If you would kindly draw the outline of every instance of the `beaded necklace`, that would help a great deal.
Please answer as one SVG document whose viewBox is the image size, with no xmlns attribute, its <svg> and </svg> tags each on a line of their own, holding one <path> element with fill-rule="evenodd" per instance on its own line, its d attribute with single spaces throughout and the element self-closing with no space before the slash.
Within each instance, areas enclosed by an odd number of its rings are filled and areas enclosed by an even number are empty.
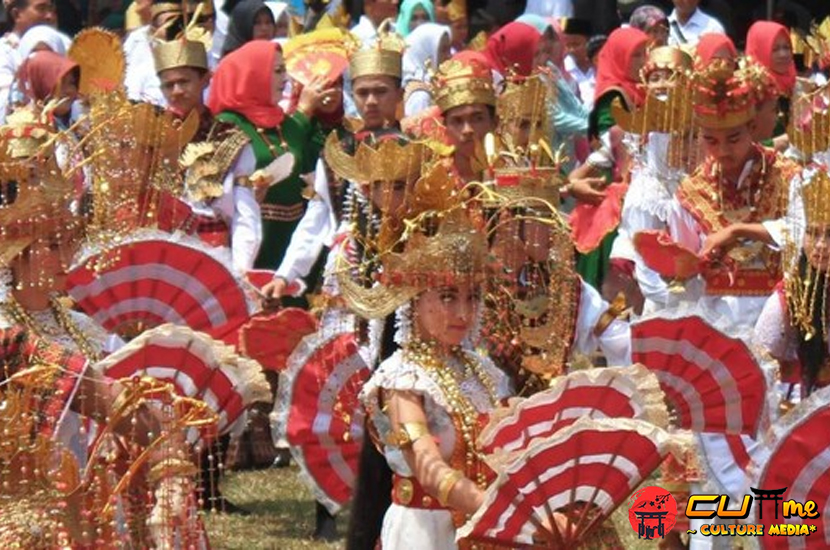
<svg viewBox="0 0 830 550">
<path fill-rule="evenodd" d="M 472 402 L 461 390 L 461 382 L 474 377 L 486 391 L 492 405 L 497 406 L 499 401 L 494 381 L 486 371 L 482 364 L 460 348 L 453 348 L 449 357 L 464 365 L 464 373 L 459 381 L 459 373 L 449 365 L 447 359 L 439 357 L 435 354 L 435 344 L 415 340 L 407 345 L 404 353 L 406 359 L 422 367 L 439 387 L 452 411 L 457 414 L 461 434 L 465 444 L 465 471 L 470 472 L 476 471 L 476 482 L 481 488 L 486 487 L 487 481 L 483 471 L 475 468 L 475 460 L 484 461 L 484 456 L 477 448 L 475 438 L 479 414 Z"/>
<path fill-rule="evenodd" d="M 52 296 L 49 301 L 52 313 L 62 331 L 69 336 L 83 355 L 88 359 L 94 361 L 99 359 L 99 354 L 95 349 L 89 339 L 72 319 L 69 312 L 56 296 Z M 3 305 L 4 309 L 14 322 L 27 327 L 40 337 L 50 336 L 59 336 L 59 332 L 44 326 L 32 317 L 13 296 L 9 296 Z"/>
</svg>

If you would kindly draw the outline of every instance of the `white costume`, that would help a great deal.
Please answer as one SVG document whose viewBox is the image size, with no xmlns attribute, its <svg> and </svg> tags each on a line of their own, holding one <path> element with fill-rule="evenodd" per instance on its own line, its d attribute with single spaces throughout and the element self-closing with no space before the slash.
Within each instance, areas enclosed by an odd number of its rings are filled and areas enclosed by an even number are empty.
<svg viewBox="0 0 830 550">
<path fill-rule="evenodd" d="M 0 40 L 0 123 L 4 123 L 8 112 L 12 86 L 16 77 L 17 71 L 22 61 L 18 50 L 20 42 L 20 38 L 15 32 L 8 32 Z"/>
<path fill-rule="evenodd" d="M 126 63 L 125 86 L 129 100 L 147 102 L 162 107 L 166 107 L 167 103 L 161 91 L 161 83 L 157 74 L 152 54 L 152 44 L 151 29 L 149 25 L 138 28 L 131 32 L 124 42 L 124 48 Z"/>
<path fill-rule="evenodd" d="M 599 348 L 605 356 L 609 366 L 625 366 L 631 364 L 631 339 L 629 323 L 619 319 L 614 319 L 600 335 L 595 335 L 594 330 L 604 313 L 609 309 L 609 305 L 594 288 L 583 281 L 579 281 L 581 285 L 579 308 L 572 348 L 571 355 L 576 353 L 588 356 L 592 354 Z"/>
</svg>

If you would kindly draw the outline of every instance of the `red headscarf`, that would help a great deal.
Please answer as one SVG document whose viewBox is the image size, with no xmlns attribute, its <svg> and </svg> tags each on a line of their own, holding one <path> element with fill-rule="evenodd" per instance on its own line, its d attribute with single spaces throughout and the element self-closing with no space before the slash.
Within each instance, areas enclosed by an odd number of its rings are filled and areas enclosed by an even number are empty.
<svg viewBox="0 0 830 550">
<path fill-rule="evenodd" d="M 529 76 L 533 69 L 533 59 L 542 35 L 534 26 L 519 22 L 513 22 L 506 25 L 488 39 L 484 53 L 493 67 L 504 75 L 511 69 L 521 76 Z"/>
<path fill-rule="evenodd" d="M 732 40 L 727 35 L 715 33 L 711 33 L 702 35 L 696 47 L 696 52 L 699 62 L 704 65 L 709 64 L 712 60 L 715 53 L 724 48 L 728 50 L 734 60 L 737 58 L 737 50 Z"/>
<path fill-rule="evenodd" d="M 19 70 L 19 77 L 24 93 L 29 100 L 42 101 L 55 97 L 59 90 L 62 79 L 72 71 L 79 68 L 78 64 L 63 56 L 48 50 L 42 50 L 34 53 L 26 60 Z"/>
<path fill-rule="evenodd" d="M 770 21 L 758 21 L 751 26 L 747 35 L 746 54 L 768 69 L 775 80 L 780 94 L 790 96 L 796 81 L 796 69 L 794 60 L 790 61 L 786 73 L 780 74 L 774 71 L 772 65 L 773 44 L 779 36 L 785 38 L 789 44 L 790 38 L 789 31 L 783 25 Z"/>
<path fill-rule="evenodd" d="M 644 99 L 644 92 L 638 80 L 629 78 L 629 70 L 632 60 L 632 55 L 636 49 L 647 44 L 649 40 L 648 34 L 633 27 L 615 29 L 610 35 L 606 43 L 602 48 L 598 57 L 595 97 L 595 102 L 608 91 L 615 88 L 623 91 L 629 100 L 633 101 L 636 105 L 640 105 Z"/>
<path fill-rule="evenodd" d="M 213 77 L 207 106 L 215 116 L 224 111 L 232 111 L 240 114 L 257 127 L 262 128 L 273 128 L 280 125 L 284 117 L 284 113 L 281 108 L 273 103 L 271 95 L 274 61 L 276 53 L 282 50 L 278 44 L 264 40 L 256 40 L 247 43 L 222 59 Z"/>
</svg>

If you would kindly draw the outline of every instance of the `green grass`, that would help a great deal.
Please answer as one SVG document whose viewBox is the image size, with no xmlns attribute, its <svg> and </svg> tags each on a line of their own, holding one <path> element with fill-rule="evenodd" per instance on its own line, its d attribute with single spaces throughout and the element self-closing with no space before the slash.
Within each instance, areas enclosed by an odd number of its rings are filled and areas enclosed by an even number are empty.
<svg viewBox="0 0 830 550">
<path fill-rule="evenodd" d="M 314 524 L 315 504 L 310 492 L 301 479 L 297 467 L 293 464 L 291 468 L 229 473 L 222 486 L 225 496 L 232 502 L 250 511 L 250 516 L 208 513 L 205 518 L 212 548 L 219 550 L 285 550 L 306 549 L 325 550 L 343 548 L 343 540 L 328 544 L 311 540 Z M 627 513 L 624 505 L 612 518 L 625 547 L 629 549 L 655 550 L 658 545 L 654 542 L 638 541 L 628 522 Z M 338 519 L 338 533 L 344 537 L 348 521 L 347 512 L 343 512 Z"/>
</svg>

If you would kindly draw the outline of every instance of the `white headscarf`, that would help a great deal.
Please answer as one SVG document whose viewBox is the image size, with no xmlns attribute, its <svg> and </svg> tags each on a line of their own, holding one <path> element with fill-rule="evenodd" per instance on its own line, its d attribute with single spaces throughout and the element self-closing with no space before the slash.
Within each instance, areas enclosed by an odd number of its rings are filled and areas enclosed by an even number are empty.
<svg viewBox="0 0 830 550">
<path fill-rule="evenodd" d="M 25 32 L 20 42 L 18 51 L 22 60 L 26 60 L 39 44 L 45 44 L 51 51 L 65 57 L 68 48 L 71 43 L 71 39 L 51 26 L 45 25 L 36 25 Z"/>
<path fill-rule="evenodd" d="M 428 22 L 417 26 L 405 39 L 407 47 L 403 57 L 403 86 L 412 81 L 426 81 L 427 77 L 426 67 L 428 59 L 433 69 L 437 69 L 438 59 L 438 47 L 443 36 L 451 37 L 449 26 Z"/>
</svg>

